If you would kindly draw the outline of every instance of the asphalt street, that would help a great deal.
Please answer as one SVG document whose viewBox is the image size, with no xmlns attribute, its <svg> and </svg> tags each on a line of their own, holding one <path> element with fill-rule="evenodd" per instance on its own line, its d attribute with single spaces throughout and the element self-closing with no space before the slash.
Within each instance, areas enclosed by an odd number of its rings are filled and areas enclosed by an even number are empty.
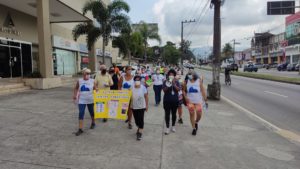
<svg viewBox="0 0 300 169">
<path fill-rule="evenodd" d="M 295 85 L 263 80 L 242 77 L 236 76 L 231 75 L 232 82 L 231 86 L 226 86 L 224 82 L 224 76 L 225 75 L 221 74 L 221 95 L 231 100 L 254 113 L 259 116 L 277 126 L 284 129 L 300 134 L 300 85 Z M 198 70 L 199 73 L 204 76 L 206 85 L 207 84 L 212 82 L 212 74 L 210 71 Z"/>
</svg>

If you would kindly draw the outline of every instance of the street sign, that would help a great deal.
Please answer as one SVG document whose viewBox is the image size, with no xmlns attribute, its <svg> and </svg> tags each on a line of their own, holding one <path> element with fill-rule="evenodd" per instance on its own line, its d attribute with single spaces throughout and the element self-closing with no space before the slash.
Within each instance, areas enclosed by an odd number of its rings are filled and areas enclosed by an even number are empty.
<svg viewBox="0 0 300 169">
<path fill-rule="evenodd" d="M 285 15 L 294 14 L 295 12 L 295 1 L 271 1 L 273 2 L 268 2 L 267 5 L 267 15 Z"/>
</svg>

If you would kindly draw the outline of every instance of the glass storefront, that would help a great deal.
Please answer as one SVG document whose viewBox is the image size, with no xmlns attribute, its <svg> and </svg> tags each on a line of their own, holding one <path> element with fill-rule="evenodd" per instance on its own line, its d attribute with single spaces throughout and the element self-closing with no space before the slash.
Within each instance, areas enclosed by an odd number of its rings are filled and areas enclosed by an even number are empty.
<svg viewBox="0 0 300 169">
<path fill-rule="evenodd" d="M 18 41 L 17 41 L 8 40 L 0 38 L 0 77 L 4 78 L 11 77 L 22 77 L 28 75 L 33 72 L 32 71 L 32 45 L 29 43 Z"/>
<path fill-rule="evenodd" d="M 71 75 L 76 74 L 76 54 L 75 52 L 59 49 L 55 49 L 54 52 L 54 72 L 55 75 Z"/>
</svg>

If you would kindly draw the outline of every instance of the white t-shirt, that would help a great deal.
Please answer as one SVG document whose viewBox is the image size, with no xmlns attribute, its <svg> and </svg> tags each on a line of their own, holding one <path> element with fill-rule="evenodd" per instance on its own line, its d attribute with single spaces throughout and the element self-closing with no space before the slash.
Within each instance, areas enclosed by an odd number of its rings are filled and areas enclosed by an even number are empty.
<svg viewBox="0 0 300 169">
<path fill-rule="evenodd" d="M 93 102 L 93 91 L 94 83 L 94 79 L 85 80 L 83 79 L 79 79 L 79 94 L 78 103 L 81 104 L 92 104 Z"/>
<path fill-rule="evenodd" d="M 135 86 L 132 87 L 132 101 L 131 108 L 134 109 L 145 109 L 146 107 L 146 103 L 145 96 L 143 95 L 147 94 L 147 90 L 145 86 L 143 85 L 141 85 L 140 88 L 135 88 Z"/>
<path fill-rule="evenodd" d="M 153 84 L 154 85 L 163 85 L 163 80 L 164 82 L 165 78 L 163 75 L 159 74 L 155 74 L 152 76 Z"/>
</svg>

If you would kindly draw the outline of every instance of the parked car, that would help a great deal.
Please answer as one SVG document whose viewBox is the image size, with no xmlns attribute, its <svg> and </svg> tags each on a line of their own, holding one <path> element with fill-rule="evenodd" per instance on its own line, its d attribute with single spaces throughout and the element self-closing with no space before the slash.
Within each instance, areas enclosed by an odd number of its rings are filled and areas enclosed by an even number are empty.
<svg viewBox="0 0 300 169">
<path fill-rule="evenodd" d="M 288 64 L 287 69 L 287 71 L 295 71 L 295 68 L 297 64 L 295 63 L 293 64 Z"/>
<path fill-rule="evenodd" d="M 234 63 L 231 64 L 226 67 L 233 71 L 238 71 L 238 65 Z"/>
<path fill-rule="evenodd" d="M 247 72 L 245 71 L 250 72 L 257 72 L 258 70 L 258 68 L 253 64 L 248 64 L 244 66 L 244 72 Z"/>
<path fill-rule="evenodd" d="M 255 63 L 255 65 L 258 69 L 263 68 L 264 65 L 260 63 Z"/>
<path fill-rule="evenodd" d="M 280 71 L 285 71 L 287 69 L 288 63 L 282 63 L 284 64 L 280 64 L 277 66 L 277 70 Z"/>
<path fill-rule="evenodd" d="M 295 67 L 295 71 L 299 71 L 300 64 L 297 64 Z"/>
<path fill-rule="evenodd" d="M 266 64 L 265 68 L 268 69 L 273 68 L 277 68 L 278 64 L 276 63 L 272 63 L 270 64 Z"/>
</svg>

